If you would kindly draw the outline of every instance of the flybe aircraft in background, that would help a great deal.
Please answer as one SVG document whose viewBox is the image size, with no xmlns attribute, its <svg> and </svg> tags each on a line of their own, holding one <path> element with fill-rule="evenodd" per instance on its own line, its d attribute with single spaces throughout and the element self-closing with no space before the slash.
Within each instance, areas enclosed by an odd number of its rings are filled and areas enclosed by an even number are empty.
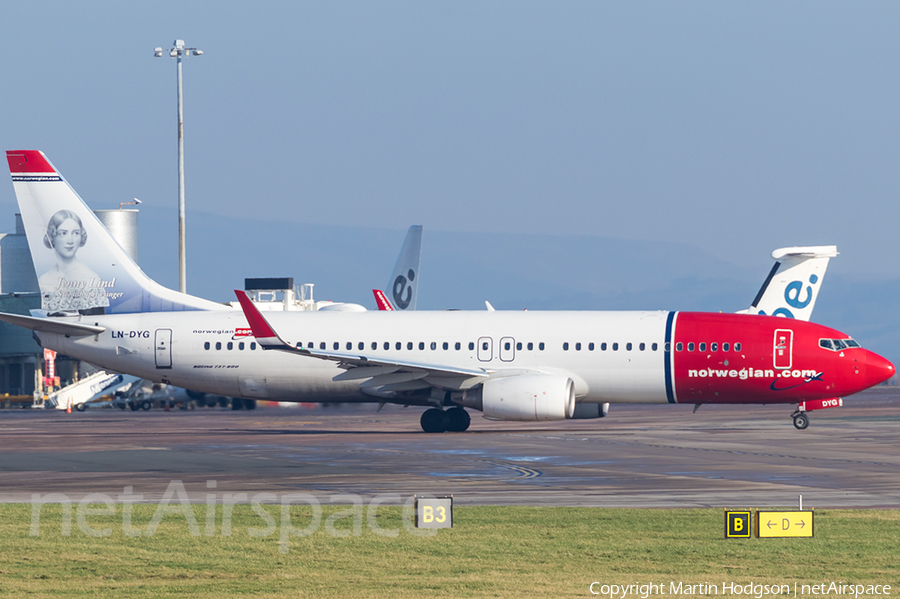
<svg viewBox="0 0 900 599">
<path fill-rule="evenodd" d="M 42 346 L 114 371 L 210 393 L 251 399 L 316 402 L 374 402 L 424 406 L 420 424 L 426 432 L 463 431 L 469 427 L 469 408 L 495 420 L 534 421 L 601 417 L 609 403 L 792 404 L 795 427 L 806 428 L 810 410 L 839 405 L 842 398 L 882 382 L 894 374 L 894 365 L 839 331 L 803 320 L 766 315 L 657 311 L 508 311 L 280 312 L 260 313 L 244 292 L 237 292 L 242 311 L 159 287 L 134 265 L 41 151 L 11 151 L 6 153 L 42 292 L 43 310 L 31 316 L 0 314 L 1 320 L 31 329 Z M 785 298 L 804 304 L 816 283 L 807 279 L 786 285 Z"/>
</svg>

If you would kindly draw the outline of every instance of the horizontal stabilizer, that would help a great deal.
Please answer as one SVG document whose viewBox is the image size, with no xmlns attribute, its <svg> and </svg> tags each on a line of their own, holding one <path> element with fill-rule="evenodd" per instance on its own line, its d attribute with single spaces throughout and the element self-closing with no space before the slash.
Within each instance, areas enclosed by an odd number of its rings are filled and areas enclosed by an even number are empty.
<svg viewBox="0 0 900 599">
<path fill-rule="evenodd" d="M 16 314 L 0 313 L 0 321 L 6 322 L 14 325 L 29 329 L 34 331 L 65 335 L 71 337 L 79 337 L 96 335 L 105 331 L 105 327 L 81 324 L 64 320 L 59 320 L 51 318 L 38 318 Z"/>
</svg>

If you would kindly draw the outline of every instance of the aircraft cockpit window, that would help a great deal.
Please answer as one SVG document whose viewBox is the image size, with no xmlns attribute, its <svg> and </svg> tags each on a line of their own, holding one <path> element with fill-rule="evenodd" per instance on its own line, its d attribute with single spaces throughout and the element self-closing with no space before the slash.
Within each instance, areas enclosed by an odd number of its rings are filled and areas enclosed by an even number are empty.
<svg viewBox="0 0 900 599">
<path fill-rule="evenodd" d="M 844 349 L 861 347 L 858 342 L 852 339 L 820 339 L 819 342 L 820 347 L 834 351 L 840 351 Z"/>
</svg>

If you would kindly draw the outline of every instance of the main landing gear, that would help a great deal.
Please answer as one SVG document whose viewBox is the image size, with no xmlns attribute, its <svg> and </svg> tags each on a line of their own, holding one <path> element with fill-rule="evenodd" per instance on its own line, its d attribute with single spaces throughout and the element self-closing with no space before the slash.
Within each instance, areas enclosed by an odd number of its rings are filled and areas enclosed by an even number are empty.
<svg viewBox="0 0 900 599">
<path fill-rule="evenodd" d="M 424 432 L 431 433 L 438 433 L 447 431 L 452 432 L 463 432 L 469 428 L 471 418 L 465 409 L 461 407 L 454 407 L 445 411 L 437 408 L 431 408 L 425 411 L 422 415 L 420 421 L 421 426 Z"/>
</svg>

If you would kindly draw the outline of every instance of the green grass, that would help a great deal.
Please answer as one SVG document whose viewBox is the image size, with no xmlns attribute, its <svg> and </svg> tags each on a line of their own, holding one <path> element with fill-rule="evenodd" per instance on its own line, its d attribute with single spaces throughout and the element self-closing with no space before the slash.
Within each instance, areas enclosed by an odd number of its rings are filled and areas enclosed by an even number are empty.
<svg viewBox="0 0 900 599">
<path fill-rule="evenodd" d="M 868 510 L 817 510 L 814 539 L 724 540 L 722 509 L 663 510 L 508 507 L 456 507 L 455 526 L 428 537 L 415 536 L 402 527 L 400 507 L 379 507 L 377 525 L 401 530 L 395 538 L 374 535 L 363 512 L 361 536 L 334 537 L 325 532 L 325 518 L 345 508 L 324 506 L 322 524 L 311 536 L 290 538 L 286 553 L 277 533 L 261 537 L 249 536 L 248 528 L 261 529 L 267 524 L 247 505 L 234 506 L 231 536 L 222 536 L 220 510 L 214 535 L 192 536 L 183 513 L 167 513 L 153 536 L 127 537 L 122 530 L 122 505 L 116 506 L 116 516 L 88 516 L 87 523 L 94 528 L 113 527 L 110 537 L 91 537 L 79 529 L 73 516 L 71 535 L 61 535 L 62 505 L 43 506 L 39 536 L 30 535 L 32 506 L 21 504 L 0 505 L 0 597 L 154 597 L 179 594 L 194 597 L 533 597 L 588 596 L 590 582 L 629 584 L 674 582 L 715 584 L 739 582 L 818 584 L 823 581 L 892 585 L 892 594 L 899 592 L 900 512 Z M 143 504 L 134 506 L 133 527 L 145 529 L 157 506 Z M 303 528 L 312 520 L 310 507 L 294 506 L 291 516 L 295 527 Z M 194 505 L 200 532 L 204 533 L 206 505 Z M 337 520 L 334 528 L 352 533 L 352 516 Z M 264 506 L 278 522 L 281 506 Z"/>
</svg>

